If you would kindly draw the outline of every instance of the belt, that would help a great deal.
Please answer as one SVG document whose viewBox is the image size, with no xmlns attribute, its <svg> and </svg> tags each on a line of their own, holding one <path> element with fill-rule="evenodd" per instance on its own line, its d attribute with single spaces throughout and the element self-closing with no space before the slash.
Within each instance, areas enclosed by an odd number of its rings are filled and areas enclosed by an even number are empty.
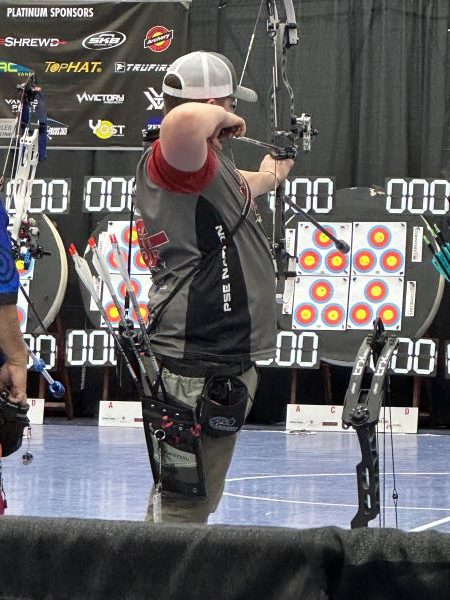
<svg viewBox="0 0 450 600">
<path fill-rule="evenodd" d="M 189 377 L 200 377 L 204 378 L 211 375 L 236 376 L 243 374 L 255 364 L 251 361 L 245 361 L 229 363 L 212 363 L 200 361 L 193 361 L 178 359 L 167 357 L 158 356 L 158 361 L 162 367 L 174 374 Z"/>
</svg>

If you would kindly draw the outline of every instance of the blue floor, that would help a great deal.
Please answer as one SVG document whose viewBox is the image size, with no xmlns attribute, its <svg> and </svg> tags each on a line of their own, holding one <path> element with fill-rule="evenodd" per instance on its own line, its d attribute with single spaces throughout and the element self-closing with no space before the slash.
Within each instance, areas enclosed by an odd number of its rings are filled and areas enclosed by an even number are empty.
<svg viewBox="0 0 450 600">
<path fill-rule="evenodd" d="M 144 518 L 151 482 L 143 430 L 126 428 L 100 428 L 94 425 L 49 424 L 41 426 L 33 425 L 31 447 L 34 458 L 29 465 L 22 464 L 22 453 L 29 448 L 25 440 L 21 450 L 2 461 L 4 483 L 8 504 L 6 515 L 16 515 L 140 520 Z M 215 523 L 304 528 L 332 525 L 348 528 L 356 509 L 356 489 L 355 466 L 359 459 L 359 450 L 355 433 L 287 434 L 284 430 L 246 429 L 240 435 L 221 504 L 209 523 Z M 396 486 L 399 496 L 398 520 L 400 529 L 417 531 L 427 529 L 450 532 L 450 436 L 434 434 L 394 435 Z M 392 491 L 392 467 L 389 443 L 386 450 L 386 497 L 385 526 L 395 526 L 394 513 L 390 499 Z"/>
</svg>

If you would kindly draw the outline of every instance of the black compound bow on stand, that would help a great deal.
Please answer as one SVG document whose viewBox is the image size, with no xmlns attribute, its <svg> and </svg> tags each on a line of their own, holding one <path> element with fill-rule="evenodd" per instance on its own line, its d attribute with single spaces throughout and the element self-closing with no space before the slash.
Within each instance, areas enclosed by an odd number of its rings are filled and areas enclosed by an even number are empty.
<svg viewBox="0 0 450 600">
<path fill-rule="evenodd" d="M 369 522 L 380 515 L 380 525 L 382 525 L 380 511 L 380 489 L 379 456 L 377 429 L 381 407 L 387 404 L 390 410 L 389 367 L 392 356 L 398 345 L 398 337 L 384 331 L 382 320 L 378 317 L 374 322 L 374 330 L 364 340 L 358 352 L 352 371 L 344 402 L 342 417 L 342 422 L 345 429 L 353 427 L 357 433 L 361 452 L 361 462 L 356 466 L 358 498 L 358 510 L 351 522 L 351 528 L 367 527 Z M 392 432 L 391 426 L 391 440 L 393 471 L 393 489 L 392 496 L 394 504 L 396 526 L 398 526 L 397 513 L 397 505 L 398 495 L 396 490 Z M 368 376 L 368 369 L 372 357 L 374 369 L 370 385 L 364 387 L 364 378 Z M 392 423 L 392 417 L 388 420 Z"/>
</svg>

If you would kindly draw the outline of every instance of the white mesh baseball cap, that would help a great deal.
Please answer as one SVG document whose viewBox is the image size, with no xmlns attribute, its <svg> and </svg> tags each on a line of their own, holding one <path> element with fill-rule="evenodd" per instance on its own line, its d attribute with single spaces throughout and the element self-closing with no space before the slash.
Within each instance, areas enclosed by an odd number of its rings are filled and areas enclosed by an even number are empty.
<svg viewBox="0 0 450 600">
<path fill-rule="evenodd" d="M 248 88 L 238 85 L 235 70 L 232 64 L 225 56 L 214 52 L 196 51 L 178 58 L 169 68 L 164 78 L 162 89 L 164 93 L 178 98 L 197 99 L 221 98 L 230 96 L 243 101 L 255 102 L 259 99 L 256 92 Z M 165 82 L 168 74 L 176 75 L 179 79 L 182 87 L 178 89 L 168 86 Z"/>
</svg>

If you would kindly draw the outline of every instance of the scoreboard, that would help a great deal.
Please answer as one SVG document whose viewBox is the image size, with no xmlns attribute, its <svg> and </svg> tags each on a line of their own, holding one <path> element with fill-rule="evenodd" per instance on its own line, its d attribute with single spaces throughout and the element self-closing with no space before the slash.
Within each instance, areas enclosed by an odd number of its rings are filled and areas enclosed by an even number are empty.
<svg viewBox="0 0 450 600">
<path fill-rule="evenodd" d="M 425 246 L 423 214 L 429 221 L 440 223 L 449 210 L 450 182 L 446 180 L 391 178 L 385 181 L 385 188 L 349 188 L 336 190 L 333 177 L 299 177 L 286 184 L 287 198 L 319 221 L 323 227 L 351 246 L 348 255 L 337 251 L 329 237 L 316 229 L 286 204 L 286 246 L 292 258 L 280 313 L 275 357 L 260 363 L 263 367 L 318 368 L 321 361 L 350 367 L 363 338 L 372 328 L 372 321 L 380 315 L 387 330 L 399 335 L 400 342 L 391 364 L 391 372 L 408 375 L 435 375 L 438 340 L 423 338 L 438 309 L 444 288 L 444 280 L 431 265 L 431 255 Z M 143 318 L 147 317 L 147 298 L 151 277 L 141 256 L 135 229 L 129 229 L 129 211 L 133 197 L 134 179 L 131 175 L 84 177 L 82 211 L 98 215 L 97 225 L 91 233 L 106 258 L 118 297 L 125 298 L 124 284 L 113 261 L 108 234 L 114 232 L 127 259 L 131 237 L 131 276 Z M 67 330 L 66 364 L 97 366 L 115 364 L 113 343 L 98 311 L 82 289 L 83 303 L 92 328 Z M 49 215 L 66 214 L 70 207 L 71 180 L 46 178 L 34 181 L 31 210 Z M 21 273 L 24 286 L 38 303 L 59 269 L 63 278 L 67 268 L 61 258 L 55 269 L 42 269 L 35 278 L 32 264 L 28 273 Z M 273 224 L 275 200 L 273 193 L 257 200 L 269 239 Z M 112 322 L 117 326 L 118 316 L 107 289 L 97 282 L 103 305 Z M 32 334 L 36 326 L 31 317 L 31 324 L 24 329 Z M 7 186 L 7 207 L 13 211 Z M 64 253 L 63 244 L 55 242 L 59 253 Z M 27 311 L 21 300 L 19 310 Z M 61 285 L 56 292 L 61 296 Z"/>
</svg>

